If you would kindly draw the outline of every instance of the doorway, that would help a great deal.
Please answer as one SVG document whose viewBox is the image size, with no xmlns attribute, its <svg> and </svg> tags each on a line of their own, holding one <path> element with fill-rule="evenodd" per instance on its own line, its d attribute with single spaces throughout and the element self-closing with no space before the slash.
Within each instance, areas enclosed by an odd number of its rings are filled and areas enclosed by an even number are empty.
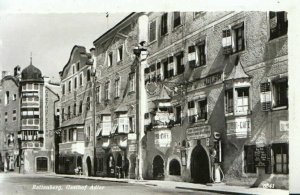
<svg viewBox="0 0 300 195">
<path fill-rule="evenodd" d="M 210 172 L 208 155 L 207 154 L 203 147 L 202 148 L 201 144 L 198 144 L 194 149 L 192 152 L 191 159 L 191 178 L 192 178 L 194 183 L 200 183 L 205 184 L 210 182 Z"/>
<path fill-rule="evenodd" d="M 164 162 L 161 156 L 158 155 L 154 158 L 153 163 L 153 178 L 156 179 L 160 180 L 164 178 Z"/>
<path fill-rule="evenodd" d="M 115 173 L 115 161 L 112 154 L 110 154 L 107 159 L 107 176 L 110 177 L 114 177 Z"/>
<path fill-rule="evenodd" d="M 43 172 L 48 171 L 48 159 L 45 157 L 38 157 L 36 160 L 37 173 L 38 172 Z"/>
<path fill-rule="evenodd" d="M 88 176 L 91 176 L 91 161 L 90 157 L 87 157 L 86 162 L 87 166 Z"/>
</svg>

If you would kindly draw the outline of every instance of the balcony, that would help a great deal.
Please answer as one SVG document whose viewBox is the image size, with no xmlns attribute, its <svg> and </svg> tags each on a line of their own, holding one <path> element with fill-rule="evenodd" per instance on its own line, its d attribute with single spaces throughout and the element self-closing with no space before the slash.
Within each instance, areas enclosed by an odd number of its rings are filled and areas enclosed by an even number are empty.
<svg viewBox="0 0 300 195">
<path fill-rule="evenodd" d="M 59 146 L 59 154 L 82 154 L 83 156 L 84 152 L 84 141 L 72 141 L 74 142 L 70 142 L 60 143 Z"/>
</svg>

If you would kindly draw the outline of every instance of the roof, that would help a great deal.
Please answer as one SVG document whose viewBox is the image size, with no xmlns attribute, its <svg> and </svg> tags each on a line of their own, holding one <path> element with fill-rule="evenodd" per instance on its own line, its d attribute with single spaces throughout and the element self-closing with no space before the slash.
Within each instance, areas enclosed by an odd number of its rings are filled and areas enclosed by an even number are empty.
<svg viewBox="0 0 300 195">
<path fill-rule="evenodd" d="M 133 15 L 136 13 L 134 12 L 131 13 L 122 20 L 119 22 L 114 26 L 107 31 L 99 37 L 94 41 L 93 42 L 94 46 L 95 45 L 97 41 L 98 41 L 104 37 L 108 34 L 112 32 L 110 31 L 112 31 L 118 26 L 122 23 L 124 22 Z"/>
<path fill-rule="evenodd" d="M 165 100 L 170 100 L 171 99 L 167 92 L 167 90 L 165 86 L 163 84 L 163 86 L 158 97 L 154 100 L 158 101 Z"/>
<path fill-rule="evenodd" d="M 128 106 L 127 106 L 122 103 L 121 103 L 115 111 L 116 112 L 128 112 L 129 109 Z"/>
<path fill-rule="evenodd" d="M 1 81 L 1 83 L 5 81 L 3 80 L 10 80 L 14 81 L 14 82 L 18 87 L 19 85 L 19 80 L 20 82 L 19 78 L 16 77 L 11 75 L 8 75 L 4 77 Z"/>
<path fill-rule="evenodd" d="M 21 74 L 21 81 L 41 81 L 42 83 L 43 79 L 41 71 L 30 63 L 31 64 L 24 69 L 23 70 Z"/>
<path fill-rule="evenodd" d="M 250 78 L 249 75 L 246 74 L 240 61 L 238 61 L 238 62 L 233 68 L 233 69 L 230 74 L 225 80 L 233 80 L 246 78 Z"/>
</svg>

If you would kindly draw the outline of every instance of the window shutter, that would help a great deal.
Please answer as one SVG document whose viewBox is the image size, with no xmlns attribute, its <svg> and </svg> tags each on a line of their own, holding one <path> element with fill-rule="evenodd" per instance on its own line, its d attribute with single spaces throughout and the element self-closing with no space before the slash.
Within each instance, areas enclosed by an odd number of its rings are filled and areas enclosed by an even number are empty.
<svg viewBox="0 0 300 195">
<path fill-rule="evenodd" d="M 168 67 L 169 75 L 168 73 L 169 77 L 175 76 L 174 75 L 174 65 L 173 56 L 170 56 L 168 59 L 168 64 L 169 62 Z"/>
<path fill-rule="evenodd" d="M 225 29 L 227 30 L 223 30 L 222 43 L 223 50 L 223 54 L 227 55 L 232 53 L 232 39 L 231 30 L 229 29 Z"/>
<path fill-rule="evenodd" d="M 261 92 L 260 97 L 262 109 L 262 111 L 269 111 L 271 109 L 272 105 L 272 101 L 271 86 L 270 82 L 265 82 L 267 83 L 261 83 L 260 86 L 260 90 Z"/>
<path fill-rule="evenodd" d="M 188 60 L 190 67 L 195 67 L 196 63 L 196 57 L 195 46 L 189 46 L 188 49 Z"/>
</svg>

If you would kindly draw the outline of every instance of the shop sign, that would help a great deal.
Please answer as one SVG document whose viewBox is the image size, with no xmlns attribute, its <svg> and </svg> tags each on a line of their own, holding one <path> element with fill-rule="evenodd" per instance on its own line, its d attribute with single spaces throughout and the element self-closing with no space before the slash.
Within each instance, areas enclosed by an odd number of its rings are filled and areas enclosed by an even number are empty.
<svg viewBox="0 0 300 195">
<path fill-rule="evenodd" d="M 270 148 L 268 151 L 268 147 L 256 147 L 254 153 L 254 158 L 255 166 L 261 167 L 261 166 L 265 167 L 263 166 L 268 166 L 270 159 Z"/>
<path fill-rule="evenodd" d="M 200 126 L 194 127 L 187 129 L 187 140 L 193 140 L 205 138 L 209 138 L 211 135 L 211 126 L 209 125 L 203 125 L 205 126 Z"/>
<path fill-rule="evenodd" d="M 130 152 L 134 152 L 137 151 L 137 145 L 135 144 L 130 144 L 128 147 L 128 151 Z"/>
<path fill-rule="evenodd" d="M 128 136 L 128 140 L 136 140 L 137 136 L 136 133 L 129 133 Z"/>
<path fill-rule="evenodd" d="M 115 145 L 111 147 L 111 151 L 114 152 L 120 152 L 122 150 L 119 148 L 120 147 Z"/>
<path fill-rule="evenodd" d="M 246 138 L 251 129 L 251 122 L 250 118 L 244 117 L 240 117 L 242 118 L 235 118 L 237 119 L 227 121 L 227 135 L 236 135 L 237 138 Z"/>
<path fill-rule="evenodd" d="M 288 121 L 279 121 L 280 125 L 279 123 L 280 129 L 280 131 L 289 131 L 289 125 Z"/>
<path fill-rule="evenodd" d="M 155 146 L 158 147 L 170 147 L 171 141 L 171 131 L 169 130 L 157 130 L 159 131 L 155 131 Z"/>
</svg>

